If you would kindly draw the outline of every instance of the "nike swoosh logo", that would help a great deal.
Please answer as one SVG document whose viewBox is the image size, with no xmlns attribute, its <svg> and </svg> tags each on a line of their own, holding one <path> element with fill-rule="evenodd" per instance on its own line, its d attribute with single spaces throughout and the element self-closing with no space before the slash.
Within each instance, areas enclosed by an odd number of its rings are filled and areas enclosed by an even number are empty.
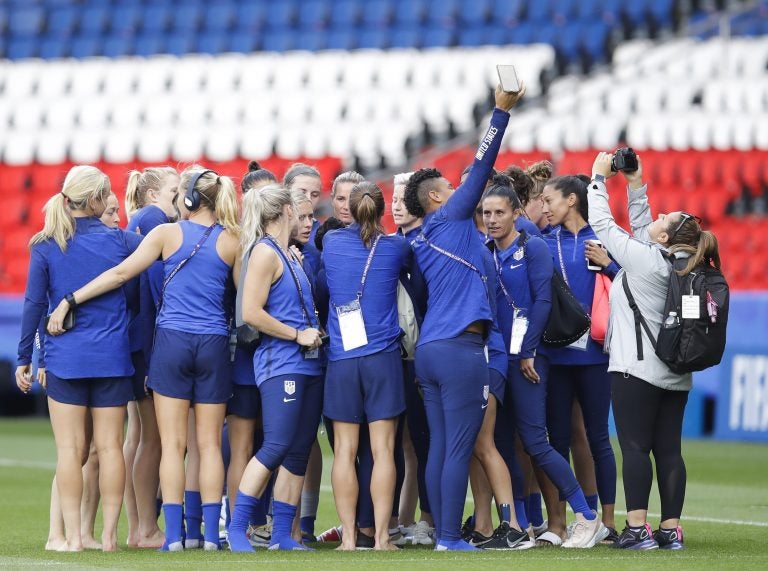
<svg viewBox="0 0 768 571">
<path fill-rule="evenodd" d="M 515 269 L 523 265 L 522 263 L 518 264 L 514 264 L 510 265 L 510 269 Z"/>
<path fill-rule="evenodd" d="M 296 398 L 290 399 L 288 399 L 284 397 L 283 400 L 284 403 L 291 402 L 296 400 Z"/>
<path fill-rule="evenodd" d="M 488 405 L 489 404 L 485 404 L 481 406 L 481 409 L 486 409 Z"/>
</svg>

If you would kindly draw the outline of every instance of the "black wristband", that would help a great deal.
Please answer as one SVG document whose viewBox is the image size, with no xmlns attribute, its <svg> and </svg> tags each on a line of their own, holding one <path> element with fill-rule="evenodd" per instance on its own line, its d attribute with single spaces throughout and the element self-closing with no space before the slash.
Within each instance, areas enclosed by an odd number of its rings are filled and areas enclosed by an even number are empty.
<svg viewBox="0 0 768 571">
<path fill-rule="evenodd" d="M 74 297 L 74 293 L 69 293 L 65 295 L 65 299 L 69 305 L 71 309 L 73 309 L 77 307 L 77 303 Z"/>
</svg>

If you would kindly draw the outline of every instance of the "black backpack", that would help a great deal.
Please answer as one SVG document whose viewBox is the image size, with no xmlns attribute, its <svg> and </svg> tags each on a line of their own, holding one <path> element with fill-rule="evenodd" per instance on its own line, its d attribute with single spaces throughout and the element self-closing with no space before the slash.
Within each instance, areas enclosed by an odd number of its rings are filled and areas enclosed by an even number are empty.
<svg viewBox="0 0 768 571">
<path fill-rule="evenodd" d="M 658 357 L 675 373 L 680 374 L 703 370 L 720 363 L 725 349 L 726 341 L 726 330 L 729 307 L 729 286 L 721 271 L 707 264 L 699 264 L 687 275 L 679 276 L 676 271 L 685 268 L 688 259 L 677 259 L 664 252 L 664 256 L 671 265 L 667 295 L 663 314 L 664 320 L 657 337 L 653 336 L 632 295 L 625 274 L 622 285 L 634 315 L 637 341 L 638 360 L 643 360 L 641 325 L 646 332 Z M 683 297 L 689 295 L 698 296 L 699 308 L 699 318 L 683 318 Z"/>
</svg>

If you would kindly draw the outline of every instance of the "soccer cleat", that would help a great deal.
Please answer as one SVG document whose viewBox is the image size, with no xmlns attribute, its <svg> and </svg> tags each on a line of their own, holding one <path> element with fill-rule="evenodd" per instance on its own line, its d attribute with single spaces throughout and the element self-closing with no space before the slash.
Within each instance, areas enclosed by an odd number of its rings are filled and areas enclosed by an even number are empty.
<svg viewBox="0 0 768 571">
<path fill-rule="evenodd" d="M 342 529 L 339 525 L 339 527 L 333 527 L 329 529 L 317 536 L 316 540 L 319 542 L 340 542 L 342 539 Z"/>
<path fill-rule="evenodd" d="M 598 537 L 602 534 L 603 524 L 596 516 L 593 520 L 577 520 L 574 525 L 572 530 L 572 534 L 562 543 L 562 547 L 567 548 L 580 548 L 585 549 L 594 547 Z"/>
<path fill-rule="evenodd" d="M 653 533 L 653 537 L 656 541 L 660 549 L 675 550 L 679 550 L 684 548 L 683 529 L 678 525 L 675 529 L 665 529 L 661 528 Z"/>
<path fill-rule="evenodd" d="M 413 545 L 434 545 L 434 528 L 430 527 L 426 521 L 419 521 L 413 528 L 412 536 L 408 538 Z"/>
<path fill-rule="evenodd" d="M 480 547 L 487 543 L 491 540 L 493 536 L 484 536 L 479 532 L 473 531 L 468 541 L 465 541 L 475 547 Z"/>
<path fill-rule="evenodd" d="M 251 545 L 256 548 L 262 548 L 269 547 L 272 531 L 271 523 L 269 523 L 256 527 L 250 526 L 247 533 L 248 538 Z"/>
<path fill-rule="evenodd" d="M 618 540 L 615 544 L 615 548 L 633 550 L 647 550 L 658 549 L 659 545 L 653 536 L 650 525 L 647 523 L 640 527 L 633 528 L 627 523 Z"/>
<path fill-rule="evenodd" d="M 373 536 L 369 536 L 363 533 L 358 531 L 357 536 L 356 544 L 355 546 L 356 550 L 369 550 L 374 548 L 375 544 L 375 540 Z"/>
<path fill-rule="evenodd" d="M 508 522 L 502 522 L 496 529 L 490 539 L 490 540 L 480 545 L 484 549 L 494 550 L 507 549 L 515 549 L 520 543 L 529 539 L 526 532 L 516 530 L 511 528 Z"/>
</svg>

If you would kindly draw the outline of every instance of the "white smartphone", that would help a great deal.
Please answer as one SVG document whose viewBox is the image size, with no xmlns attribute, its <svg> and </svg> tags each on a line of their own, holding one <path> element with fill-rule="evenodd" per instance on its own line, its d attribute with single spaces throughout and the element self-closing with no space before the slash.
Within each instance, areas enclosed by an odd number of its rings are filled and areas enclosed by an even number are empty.
<svg viewBox="0 0 768 571">
<path fill-rule="evenodd" d="M 594 265 L 587 258 L 587 269 L 589 270 L 596 271 L 600 271 L 604 268 L 602 266 Z M 592 240 L 588 240 L 588 242 L 597 246 L 601 246 L 602 248 L 602 243 L 600 240 L 594 239 Z"/>
<path fill-rule="evenodd" d="M 521 88 L 514 65 L 503 64 L 499 64 L 496 66 L 500 84 L 504 92 L 519 92 Z"/>
</svg>

